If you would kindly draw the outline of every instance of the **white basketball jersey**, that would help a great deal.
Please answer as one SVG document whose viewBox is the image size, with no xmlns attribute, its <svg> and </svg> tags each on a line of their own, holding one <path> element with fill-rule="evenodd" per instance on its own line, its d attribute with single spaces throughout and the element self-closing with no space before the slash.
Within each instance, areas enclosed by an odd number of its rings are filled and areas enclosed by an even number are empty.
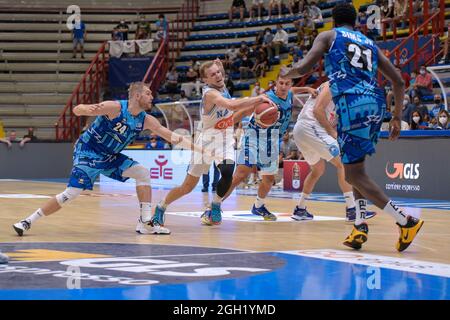
<svg viewBox="0 0 450 320">
<path fill-rule="evenodd" d="M 317 100 L 311 96 L 306 102 L 303 107 L 298 117 L 297 122 L 301 122 L 302 124 L 315 125 L 321 126 L 314 114 L 314 110 Z M 336 119 L 335 106 L 332 100 L 325 110 L 327 118 L 334 128 L 336 125 Z M 323 86 L 318 87 L 319 93 Z"/>
<path fill-rule="evenodd" d="M 201 103 L 201 130 L 204 131 L 211 129 L 224 130 L 228 128 L 233 127 L 233 111 L 220 106 L 215 105 L 208 113 L 205 113 L 204 108 L 204 100 L 207 92 L 211 90 L 215 90 L 219 92 L 224 98 L 231 99 L 231 96 L 225 86 L 222 92 L 221 92 L 216 89 L 205 86 L 203 89 L 203 95 Z"/>
</svg>

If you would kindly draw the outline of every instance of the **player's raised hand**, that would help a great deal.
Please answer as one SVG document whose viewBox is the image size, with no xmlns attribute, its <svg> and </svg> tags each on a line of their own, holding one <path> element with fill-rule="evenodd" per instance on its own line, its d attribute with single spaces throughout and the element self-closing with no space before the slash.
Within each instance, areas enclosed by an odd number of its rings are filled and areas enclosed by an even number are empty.
<svg viewBox="0 0 450 320">
<path fill-rule="evenodd" d="M 396 117 L 393 117 L 391 121 L 389 126 L 390 130 L 389 139 L 392 141 L 396 140 L 399 137 L 401 129 L 401 122 L 400 118 Z"/>
<path fill-rule="evenodd" d="M 316 89 L 312 88 L 308 88 L 308 92 L 313 98 L 317 97 L 318 93 L 318 92 Z"/>
<path fill-rule="evenodd" d="M 285 66 L 283 66 L 282 68 L 281 66 L 280 72 L 280 76 L 284 78 L 288 75 L 291 69 L 292 68 L 289 68 Z"/>
</svg>

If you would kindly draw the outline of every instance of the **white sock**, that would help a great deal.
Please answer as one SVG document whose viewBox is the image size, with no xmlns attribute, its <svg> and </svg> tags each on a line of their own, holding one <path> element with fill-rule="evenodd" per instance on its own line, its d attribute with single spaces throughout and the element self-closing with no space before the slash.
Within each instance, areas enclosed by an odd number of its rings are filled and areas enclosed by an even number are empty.
<svg viewBox="0 0 450 320">
<path fill-rule="evenodd" d="M 261 198 L 258 196 L 257 196 L 254 204 L 256 208 L 259 208 L 263 206 L 265 202 L 265 198 Z"/>
<path fill-rule="evenodd" d="M 407 221 L 407 215 L 391 200 L 390 200 L 383 209 L 386 213 L 390 214 L 401 226 L 406 225 Z"/>
<path fill-rule="evenodd" d="M 222 197 L 218 196 L 216 192 L 213 197 L 213 201 L 212 202 L 217 204 L 221 204 L 222 200 Z"/>
<path fill-rule="evenodd" d="M 29 221 L 31 222 L 29 223 L 33 223 L 39 219 L 45 216 L 41 208 L 39 208 L 31 215 L 27 218 L 25 219 Z"/>
<path fill-rule="evenodd" d="M 167 207 L 167 203 L 166 205 L 164 198 L 163 201 L 162 199 L 158 205 L 159 206 L 165 210 Z"/>
<path fill-rule="evenodd" d="M 306 207 L 306 200 L 309 198 L 310 194 L 307 194 L 302 192 L 301 194 L 300 192 L 300 198 L 298 203 L 298 207 L 301 209 L 305 209 Z"/>
<path fill-rule="evenodd" d="M 347 208 L 354 208 L 356 206 L 353 192 L 351 191 L 349 192 L 347 192 L 343 193 L 346 203 Z"/>
<path fill-rule="evenodd" d="M 367 200 L 365 199 L 356 199 L 356 214 L 355 225 L 360 225 L 360 224 L 365 222 L 365 218 L 367 207 Z"/>
<path fill-rule="evenodd" d="M 151 219 L 152 211 L 152 207 L 151 203 L 143 202 L 141 202 L 140 205 L 140 210 L 141 218 L 142 222 L 149 222 Z"/>
</svg>

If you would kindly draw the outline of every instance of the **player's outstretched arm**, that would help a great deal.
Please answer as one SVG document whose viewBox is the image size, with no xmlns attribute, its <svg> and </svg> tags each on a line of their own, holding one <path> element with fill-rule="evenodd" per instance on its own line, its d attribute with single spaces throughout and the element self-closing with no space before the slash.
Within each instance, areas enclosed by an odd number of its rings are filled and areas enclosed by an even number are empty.
<svg viewBox="0 0 450 320">
<path fill-rule="evenodd" d="M 290 68 L 282 68 L 281 71 L 280 76 L 284 78 L 297 78 L 311 70 L 314 66 L 323 56 L 329 49 L 333 40 L 335 36 L 335 30 L 328 30 L 330 31 L 321 32 L 316 38 L 311 49 L 308 53 L 305 58 L 301 60 Z"/>
<path fill-rule="evenodd" d="M 193 143 L 190 138 L 181 135 L 173 132 L 161 125 L 159 121 L 155 118 L 153 116 L 147 115 L 145 119 L 144 130 L 150 130 L 154 133 L 161 137 L 173 145 L 178 145 L 185 149 L 189 149 L 198 152 L 202 153 L 203 149 L 199 146 Z"/>
<path fill-rule="evenodd" d="M 295 96 L 295 94 L 308 94 L 312 95 L 312 97 L 316 98 L 318 94 L 316 89 L 309 87 L 292 87 L 291 90 Z"/>
<path fill-rule="evenodd" d="M 115 101 L 106 101 L 96 104 L 81 104 L 74 107 L 73 111 L 76 116 L 98 116 L 105 115 L 112 119 L 120 115 L 121 106 L 119 102 Z"/>
<path fill-rule="evenodd" d="M 254 113 L 255 108 L 252 104 L 252 106 L 244 107 L 233 113 L 233 123 L 235 124 L 241 122 L 241 121 L 244 117 L 249 116 L 253 113 Z"/>
<path fill-rule="evenodd" d="M 328 120 L 326 114 L 326 110 L 327 106 L 331 103 L 332 99 L 331 90 L 330 92 L 328 81 L 323 86 L 321 91 L 318 96 L 313 110 L 313 114 L 322 127 L 325 129 L 328 134 L 336 139 L 337 137 L 337 132 Z"/>
<path fill-rule="evenodd" d="M 397 139 L 400 134 L 403 103 L 405 91 L 405 85 L 403 80 L 399 72 L 398 72 L 390 61 L 383 53 L 378 47 L 378 67 L 380 71 L 385 77 L 391 81 L 393 88 L 395 107 L 392 119 L 390 123 L 390 139 L 393 140 Z"/>
<path fill-rule="evenodd" d="M 267 96 L 263 95 L 258 95 L 260 96 L 250 98 L 248 97 L 236 99 L 232 99 L 224 98 L 219 92 L 211 90 L 206 93 L 205 102 L 206 106 L 211 106 L 218 105 L 222 107 L 233 111 L 237 111 L 242 108 L 250 106 L 254 106 L 261 103 L 266 102 L 272 104 L 274 104 Z"/>
</svg>

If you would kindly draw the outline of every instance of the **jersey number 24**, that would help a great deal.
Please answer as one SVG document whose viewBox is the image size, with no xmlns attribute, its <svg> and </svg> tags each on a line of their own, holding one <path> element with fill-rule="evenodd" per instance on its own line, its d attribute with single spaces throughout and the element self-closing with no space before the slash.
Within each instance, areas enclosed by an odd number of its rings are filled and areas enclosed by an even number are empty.
<svg viewBox="0 0 450 320">
<path fill-rule="evenodd" d="M 115 124 L 114 131 L 118 132 L 123 135 L 126 131 L 127 129 L 127 125 L 120 123 L 122 122 L 118 122 Z"/>
</svg>

